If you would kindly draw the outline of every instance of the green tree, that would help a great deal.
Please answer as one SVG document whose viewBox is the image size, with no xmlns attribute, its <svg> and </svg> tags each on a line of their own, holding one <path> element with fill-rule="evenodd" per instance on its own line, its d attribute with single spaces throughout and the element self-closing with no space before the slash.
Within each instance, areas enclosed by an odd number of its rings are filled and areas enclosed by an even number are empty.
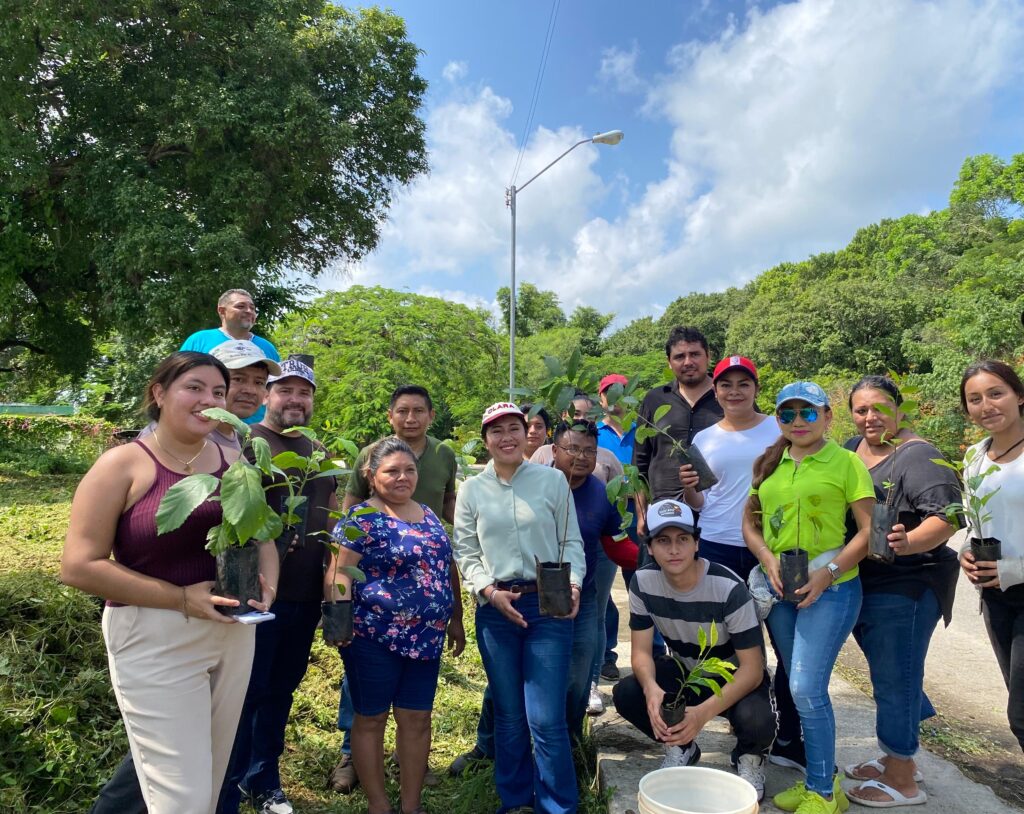
<svg viewBox="0 0 1024 814">
<path fill-rule="evenodd" d="M 596 356 L 600 355 L 603 343 L 601 337 L 614 318 L 615 314 L 603 314 L 595 308 L 588 306 L 578 306 L 573 312 L 568 321 L 567 327 L 579 330 L 581 334 L 580 347 L 583 354 L 589 356 Z"/>
<path fill-rule="evenodd" d="M 659 319 L 658 324 L 663 334 L 662 345 L 674 326 L 688 326 L 698 328 L 707 337 L 713 361 L 731 352 L 727 345 L 727 331 L 731 319 L 742 311 L 751 298 L 753 287 L 749 285 L 743 288 L 731 287 L 724 291 L 707 293 L 699 292 L 688 294 L 673 301 Z"/>
<path fill-rule="evenodd" d="M 284 320 L 274 338 L 282 353 L 295 352 L 314 354 L 318 384 L 314 422 L 330 419 L 347 437 L 365 443 L 389 432 L 385 414 L 390 394 L 399 384 L 419 384 L 429 389 L 438 415 L 432 433 L 447 438 L 457 425 L 478 425 L 484 407 L 501 397 L 505 384 L 500 348 L 501 340 L 487 324 L 487 313 L 435 298 L 384 289 L 354 286 L 344 291 L 327 294 Z"/>
<path fill-rule="evenodd" d="M 283 292 L 283 271 L 302 270 L 315 276 L 334 261 L 358 258 L 374 247 L 394 189 L 427 169 L 422 122 L 418 115 L 426 83 L 416 74 L 418 51 L 407 39 L 402 19 L 377 9 L 350 12 L 323 0 L 13 0 L 5 4 L 0 42 L 0 367 L 16 367 L 15 352 L 46 356 L 57 369 L 80 374 L 92 356 L 94 338 L 116 327 L 130 342 L 167 334 L 179 337 L 209 323 L 217 294 L 234 285 Z"/>
<path fill-rule="evenodd" d="M 605 352 L 618 355 L 642 355 L 659 350 L 664 358 L 663 346 L 667 338 L 668 332 L 664 329 L 650 316 L 644 316 L 633 321 L 609 336 L 605 341 L 604 346 Z"/>
<path fill-rule="evenodd" d="M 542 331 L 565 326 L 567 321 L 557 296 L 554 292 L 540 290 L 532 283 L 523 283 L 517 288 L 516 311 L 516 336 L 525 338 Z M 502 312 L 503 324 L 506 331 L 509 324 L 510 306 L 510 287 L 501 287 L 496 294 Z"/>
</svg>

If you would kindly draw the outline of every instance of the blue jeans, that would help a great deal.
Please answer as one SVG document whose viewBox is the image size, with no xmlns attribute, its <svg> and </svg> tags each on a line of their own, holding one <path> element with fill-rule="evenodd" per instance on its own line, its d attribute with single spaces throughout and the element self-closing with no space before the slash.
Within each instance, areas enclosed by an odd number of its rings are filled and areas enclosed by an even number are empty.
<svg viewBox="0 0 1024 814">
<path fill-rule="evenodd" d="M 876 734 L 880 748 L 885 754 L 904 759 L 912 758 L 918 752 L 920 723 L 924 711 L 932 711 L 929 705 L 923 712 L 922 707 L 927 700 L 923 692 L 925 660 L 930 640 L 941 615 L 938 599 L 932 589 L 926 589 L 919 599 L 891 593 L 865 593 L 858 621 L 853 632 L 868 662 L 876 707 Z"/>
<path fill-rule="evenodd" d="M 351 735 L 354 719 L 354 711 L 347 672 L 343 677 L 340 692 L 337 727 L 343 734 L 343 742 L 340 750 L 342 755 L 351 755 Z"/>
<path fill-rule="evenodd" d="M 600 675 L 600 668 L 604 664 L 609 641 L 607 629 L 607 608 L 615 606 L 610 600 L 612 586 L 619 567 L 613 562 L 599 549 L 595 565 L 595 579 L 594 586 L 596 602 L 596 628 L 595 633 L 597 649 L 595 651 L 589 681 L 598 682 Z M 609 642 L 613 648 L 617 639 L 617 631 L 618 619 L 616 610 L 615 627 Z"/>
<path fill-rule="evenodd" d="M 298 602 L 279 600 L 270 608 L 277 618 L 257 626 L 255 651 L 252 672 L 227 772 L 217 808 L 218 814 L 237 814 L 240 801 L 239 784 L 252 794 L 261 794 L 281 787 L 278 762 L 284 748 L 285 731 L 295 691 L 305 674 L 316 628 L 321 616 L 320 601 Z"/>
<path fill-rule="evenodd" d="M 599 652 L 599 645 L 603 626 L 599 624 L 598 605 L 595 589 L 592 585 L 581 595 L 579 611 L 573 622 L 573 640 L 569 672 L 569 681 L 567 691 L 567 710 L 566 715 L 570 736 L 578 740 L 582 739 L 582 725 L 585 717 L 595 657 Z"/>
<path fill-rule="evenodd" d="M 476 612 L 477 642 L 493 694 L 495 722 L 495 752 L 494 779 L 503 808 L 532 805 L 539 814 L 576 814 L 578 794 L 565 714 L 573 630 L 573 621 L 541 616 L 536 593 L 523 595 L 515 605 L 529 627 L 523 628 L 513 624 L 491 605 L 479 606 Z"/>
<path fill-rule="evenodd" d="M 833 790 L 833 775 L 835 764 L 835 719 L 828 691 L 829 681 L 839 651 L 852 630 L 860 611 L 862 596 L 860 580 L 855 578 L 827 588 L 815 603 L 806 609 L 798 610 L 795 603 L 780 601 L 775 604 L 766 620 L 789 676 L 791 691 L 802 726 L 807 762 L 807 789 L 829 798 Z"/>
</svg>

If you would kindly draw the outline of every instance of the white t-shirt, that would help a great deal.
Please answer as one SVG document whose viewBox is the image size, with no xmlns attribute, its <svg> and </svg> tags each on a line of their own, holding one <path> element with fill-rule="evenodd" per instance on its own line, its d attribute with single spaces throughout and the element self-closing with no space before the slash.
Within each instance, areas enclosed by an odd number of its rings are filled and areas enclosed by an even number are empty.
<svg viewBox="0 0 1024 814">
<path fill-rule="evenodd" d="M 757 426 L 741 431 L 726 431 L 716 424 L 697 433 L 693 441 L 718 479 L 718 483 L 704 492 L 704 505 L 698 514 L 702 538 L 722 545 L 745 546 L 741 528 L 743 511 L 751 486 L 753 463 L 780 435 L 777 423 L 772 416 L 765 416 Z"/>
</svg>

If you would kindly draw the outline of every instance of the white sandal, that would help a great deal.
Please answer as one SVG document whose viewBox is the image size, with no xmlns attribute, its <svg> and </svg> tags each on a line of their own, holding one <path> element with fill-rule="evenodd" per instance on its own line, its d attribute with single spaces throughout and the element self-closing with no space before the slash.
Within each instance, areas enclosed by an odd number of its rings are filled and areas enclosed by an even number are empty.
<svg viewBox="0 0 1024 814">
<path fill-rule="evenodd" d="M 855 788 L 850 790 L 846 793 L 849 800 L 862 806 L 884 808 L 926 804 L 927 796 L 922 789 L 918 789 L 918 793 L 912 797 L 908 797 L 897 790 L 877 780 L 866 780 Z M 860 797 L 855 792 L 864 788 L 876 789 L 890 796 L 891 800 L 873 800 Z"/>
<path fill-rule="evenodd" d="M 861 781 L 865 781 L 876 780 L 884 774 L 885 770 L 885 766 L 879 759 L 871 759 L 860 763 L 852 764 L 844 768 L 844 774 L 849 779 Z M 878 775 L 874 777 L 869 777 L 864 775 L 858 774 L 858 770 L 864 767 L 869 767 L 877 771 Z M 920 770 L 916 770 L 913 777 L 914 783 L 919 783 L 923 782 L 923 776 Z"/>
</svg>

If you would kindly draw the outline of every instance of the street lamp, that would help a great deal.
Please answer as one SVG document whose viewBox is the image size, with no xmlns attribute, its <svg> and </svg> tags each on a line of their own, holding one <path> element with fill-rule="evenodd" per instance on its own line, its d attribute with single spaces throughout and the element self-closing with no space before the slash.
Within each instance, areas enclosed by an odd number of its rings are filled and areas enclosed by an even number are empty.
<svg viewBox="0 0 1024 814">
<path fill-rule="evenodd" d="M 515 378 L 516 297 L 516 208 L 517 194 L 572 151 L 583 144 L 594 143 L 614 146 L 622 141 L 624 133 L 620 130 L 611 130 L 582 140 L 573 145 L 519 187 L 512 185 L 506 190 L 506 204 L 511 210 L 511 280 L 509 314 L 509 399 L 514 402 Z"/>
</svg>

